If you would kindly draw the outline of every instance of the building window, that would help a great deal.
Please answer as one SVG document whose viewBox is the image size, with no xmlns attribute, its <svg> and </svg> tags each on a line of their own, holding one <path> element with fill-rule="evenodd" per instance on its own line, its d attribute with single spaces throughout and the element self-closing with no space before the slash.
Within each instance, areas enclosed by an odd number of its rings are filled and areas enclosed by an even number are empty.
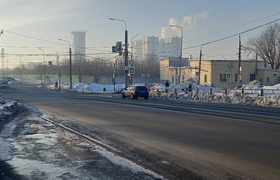
<svg viewBox="0 0 280 180">
<path fill-rule="evenodd" d="M 269 83 L 269 77 L 266 77 L 266 82 Z"/>
<path fill-rule="evenodd" d="M 205 73 L 204 77 L 204 81 L 206 84 L 207 80 L 207 75 Z"/>
<path fill-rule="evenodd" d="M 255 80 L 255 74 L 250 74 L 250 81 L 251 81 Z"/>
<path fill-rule="evenodd" d="M 238 82 L 238 74 L 235 74 L 235 82 Z"/>
<path fill-rule="evenodd" d="M 174 83 L 174 76 L 172 76 L 172 83 Z"/>
<path fill-rule="evenodd" d="M 221 73 L 220 76 L 220 82 L 226 82 L 226 74 Z"/>
</svg>

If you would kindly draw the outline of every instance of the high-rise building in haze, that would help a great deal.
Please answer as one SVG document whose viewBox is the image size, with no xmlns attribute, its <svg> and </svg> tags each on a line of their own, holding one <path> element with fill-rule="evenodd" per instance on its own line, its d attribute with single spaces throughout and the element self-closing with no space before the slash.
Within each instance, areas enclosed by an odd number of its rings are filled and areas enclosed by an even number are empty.
<svg viewBox="0 0 280 180">
<path fill-rule="evenodd" d="M 133 60 L 145 60 L 149 58 L 154 57 L 158 59 L 158 60 L 167 58 L 172 57 L 180 57 L 181 47 L 181 38 L 179 37 L 171 37 L 164 39 L 160 39 L 157 37 L 152 36 L 148 37 L 145 37 L 140 40 L 134 41 L 132 44 L 132 48 Z"/>
<path fill-rule="evenodd" d="M 74 60 L 77 61 L 82 61 L 86 60 L 86 44 L 85 37 L 86 31 L 73 31 L 71 32 L 72 36 L 72 49 L 74 56 Z"/>
</svg>

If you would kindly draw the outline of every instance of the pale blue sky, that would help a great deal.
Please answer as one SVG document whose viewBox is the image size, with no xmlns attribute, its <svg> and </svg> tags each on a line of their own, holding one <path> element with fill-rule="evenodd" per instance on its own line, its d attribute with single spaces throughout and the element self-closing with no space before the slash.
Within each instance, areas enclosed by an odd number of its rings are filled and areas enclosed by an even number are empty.
<svg viewBox="0 0 280 180">
<path fill-rule="evenodd" d="M 86 30 L 86 44 L 88 48 L 87 53 L 92 54 L 91 57 L 106 56 L 110 53 L 111 47 L 117 41 L 124 41 L 124 32 L 125 28 L 123 22 L 109 20 L 110 17 L 125 20 L 127 24 L 129 36 L 129 44 L 132 37 L 138 34 L 140 35 L 133 40 L 138 40 L 148 36 L 164 37 L 175 36 L 181 36 L 181 31 L 177 28 L 170 28 L 169 24 L 180 25 L 184 30 L 184 41 L 183 48 L 199 45 L 203 43 L 209 42 L 244 31 L 258 26 L 274 20 L 280 18 L 280 0 L 239 0 L 235 1 L 231 0 L 143 0 L 139 1 L 133 0 L 1 0 L 0 9 L 0 28 L 5 31 L 1 36 L 1 46 L 5 49 L 5 53 L 10 54 L 7 58 L 15 65 L 18 57 L 11 54 L 40 54 L 36 47 L 42 47 L 46 54 L 67 53 L 67 46 L 59 45 L 54 43 L 65 43 L 57 40 L 59 38 L 72 41 L 70 32 L 74 30 Z M 232 38 L 204 46 L 203 49 L 204 59 L 237 59 L 238 45 L 238 36 Z M 243 45 L 245 45 L 248 38 L 255 37 L 268 27 L 266 26 L 241 35 Z M 197 59 L 200 47 L 196 48 L 188 49 L 183 50 L 183 56 L 188 57 L 191 55 Z M 40 60 L 39 56 L 22 56 L 22 61 L 27 62 L 29 58 L 33 61 Z M 31 38 L 21 36 L 13 33 L 18 33 L 23 35 L 55 42 L 51 43 Z M 46 59 L 55 61 L 56 57 L 50 56 Z M 256 20 L 260 20 L 253 23 L 249 23 Z M 244 24 L 248 24 L 243 26 L 237 27 Z M 233 28 L 232 30 L 224 31 Z M 218 33 L 222 31 L 226 32 Z M 208 36 L 212 34 L 216 35 Z"/>
</svg>

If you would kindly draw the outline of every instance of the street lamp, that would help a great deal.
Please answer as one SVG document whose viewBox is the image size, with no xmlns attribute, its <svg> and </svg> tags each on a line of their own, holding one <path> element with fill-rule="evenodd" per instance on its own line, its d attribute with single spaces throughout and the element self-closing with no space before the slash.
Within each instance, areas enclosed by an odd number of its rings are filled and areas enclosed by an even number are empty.
<svg viewBox="0 0 280 180">
<path fill-rule="evenodd" d="M 38 51 L 39 50 L 43 51 L 43 73 L 44 83 L 43 88 L 45 88 L 45 83 L 46 85 L 45 80 L 45 63 L 44 65 L 45 60 L 44 53 L 45 55 L 44 50 L 42 48 L 38 47 Z"/>
<path fill-rule="evenodd" d="M 72 88 L 72 62 L 71 47 L 71 43 L 69 41 L 61 39 L 59 39 L 57 40 L 63 41 L 69 43 L 69 49 L 70 63 L 70 91 Z"/>
<path fill-rule="evenodd" d="M 131 40 L 131 60 L 134 60 L 133 59 L 133 55 L 132 51 L 133 45 L 132 47 L 133 40 L 135 37 L 139 35 L 140 34 L 135 35 Z M 130 74 L 131 82 L 131 86 L 132 84 L 132 74 Z M 132 62 L 133 62 L 134 61 L 132 61 Z M 131 65 L 132 65 L 132 64 L 131 63 Z"/>
<path fill-rule="evenodd" d="M 196 84 L 200 85 L 200 81 L 201 69 L 201 65 L 202 51 L 202 47 L 205 45 L 209 44 L 209 41 L 208 43 L 202 44 L 200 49 L 200 53 L 199 66 L 199 73 L 198 77 L 199 75 L 198 79 L 198 83 Z"/>
<path fill-rule="evenodd" d="M 181 67 L 182 63 L 181 65 L 182 57 L 182 51 L 183 37 L 183 28 L 179 26 L 171 25 L 169 26 L 174 27 L 180 28 L 182 32 L 181 37 L 181 46 L 180 59 L 180 63 L 179 76 L 178 81 L 180 82 L 178 82 L 180 85 L 181 73 L 182 65 Z"/>
<path fill-rule="evenodd" d="M 125 23 L 125 88 L 127 88 L 128 72 L 128 41 L 127 43 L 128 39 L 128 36 L 127 25 L 125 21 L 120 19 L 110 18 L 108 19 L 111 20 L 121 21 Z"/>
</svg>

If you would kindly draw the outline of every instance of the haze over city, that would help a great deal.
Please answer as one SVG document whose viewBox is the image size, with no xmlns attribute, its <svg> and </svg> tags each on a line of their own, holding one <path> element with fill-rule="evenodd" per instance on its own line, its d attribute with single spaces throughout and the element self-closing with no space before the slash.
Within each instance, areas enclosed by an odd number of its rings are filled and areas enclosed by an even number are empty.
<svg viewBox="0 0 280 180">
<path fill-rule="evenodd" d="M 124 41 L 124 33 L 125 27 L 123 22 L 113 21 L 109 21 L 110 17 L 124 20 L 127 24 L 129 43 L 136 34 L 140 34 L 133 40 L 140 40 L 144 37 L 154 36 L 161 38 L 166 38 L 176 36 L 181 37 L 181 30 L 178 28 L 171 28 L 170 25 L 176 25 L 183 28 L 183 57 L 189 57 L 198 58 L 200 46 L 201 44 L 218 40 L 230 36 L 261 26 L 260 28 L 241 34 L 242 45 L 245 45 L 248 38 L 254 37 L 261 33 L 267 26 L 265 24 L 276 20 L 280 18 L 280 13 L 278 9 L 280 2 L 275 0 L 267 1 L 254 1 L 250 0 L 234 2 L 230 1 L 215 0 L 210 2 L 206 0 L 196 1 L 185 1 L 181 0 L 175 1 L 149 1 L 145 0 L 141 1 L 135 1 L 121 0 L 116 1 L 84 0 L 35 1 L 31 0 L 22 1 L 16 0 L 3 0 L 0 5 L 0 18 L 1 22 L 0 27 L 3 32 L 0 37 L 1 49 L 4 48 L 5 58 L 5 62 L 8 61 L 9 68 L 19 65 L 20 57 L 22 63 L 35 62 L 40 62 L 42 59 L 42 52 L 37 49 L 41 47 L 47 55 L 46 61 L 56 61 L 56 54 L 61 55 L 61 60 L 67 58 L 68 44 L 65 42 L 58 41 L 58 38 L 72 42 L 71 31 L 80 30 L 86 30 L 86 58 L 91 59 L 98 57 L 111 57 L 117 55 L 112 53 L 112 46 L 118 41 Z M 233 37 L 204 46 L 203 51 L 203 59 L 237 59 L 238 45 L 238 35 Z M 248 59 L 247 54 L 242 54 L 242 59 Z"/>
</svg>

